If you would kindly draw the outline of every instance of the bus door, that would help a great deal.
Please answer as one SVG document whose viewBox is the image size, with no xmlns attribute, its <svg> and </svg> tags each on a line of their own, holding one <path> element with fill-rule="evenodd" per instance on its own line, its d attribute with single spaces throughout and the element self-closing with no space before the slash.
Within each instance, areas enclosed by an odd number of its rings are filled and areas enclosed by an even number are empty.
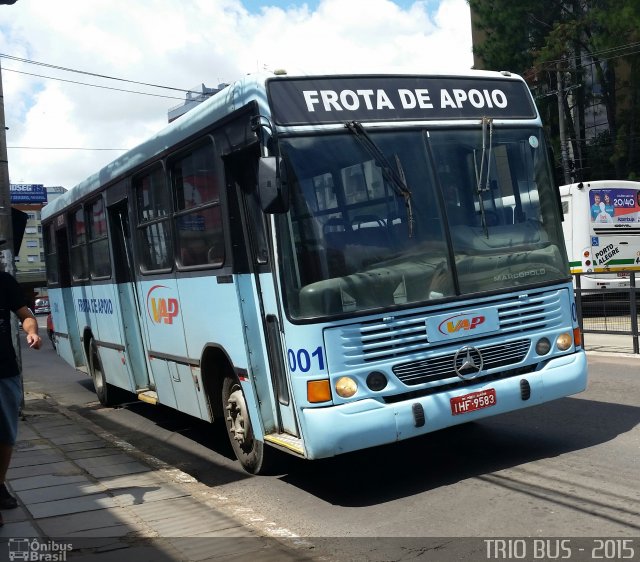
<svg viewBox="0 0 640 562">
<path fill-rule="evenodd" d="M 62 309 L 61 314 L 56 315 L 57 321 L 55 329 L 58 334 L 58 353 L 70 364 L 80 368 L 85 362 L 77 322 L 71 283 L 70 245 L 66 225 L 55 230 L 55 245 L 57 249 L 58 263 L 58 279 L 61 287 L 62 303 Z M 54 303 L 55 307 L 59 303 Z"/>
<path fill-rule="evenodd" d="M 565 245 L 570 263 L 574 261 L 576 257 L 576 253 L 573 246 L 574 238 L 574 200 L 571 194 L 567 196 L 562 196 L 561 200 L 563 213 L 563 218 L 562 227 L 565 241 Z M 575 268 L 573 262 L 571 265 L 572 269 Z M 586 224 L 584 230 L 587 231 Z"/>
<path fill-rule="evenodd" d="M 267 421 L 273 419 L 273 428 L 278 433 L 285 433 L 298 438 L 299 431 L 295 413 L 295 407 L 283 355 L 284 345 L 280 305 L 274 276 L 270 271 L 278 265 L 268 263 L 268 247 L 265 216 L 260 209 L 257 192 L 257 174 L 258 146 L 234 152 L 225 158 L 225 173 L 230 187 L 235 190 L 240 204 L 244 238 L 248 240 L 246 260 L 251 275 L 238 275 L 237 289 L 245 327 L 245 339 L 248 350 L 249 367 L 254 374 L 261 413 L 267 434 L 269 430 Z M 230 194 L 230 199 L 235 199 L 234 195 Z"/>
<path fill-rule="evenodd" d="M 119 303 L 118 309 L 121 316 L 121 321 L 124 343 L 129 362 L 128 367 L 135 383 L 135 392 L 143 392 L 150 389 L 151 383 L 150 376 L 145 358 L 140 321 L 142 311 L 134 283 L 134 270 L 131 249 L 131 237 L 128 214 L 128 204 L 126 199 L 108 208 L 114 263 L 114 275 Z"/>
<path fill-rule="evenodd" d="M 206 418 L 202 408 L 198 363 L 188 356 L 185 334 L 184 302 L 180 300 L 179 285 L 174 266 L 174 253 L 171 235 L 171 193 L 166 187 L 165 170 L 163 166 L 154 166 L 133 179 L 133 188 L 135 200 L 136 225 L 131 225 L 131 233 L 137 242 L 134 246 L 136 275 L 139 267 L 148 273 L 137 278 L 136 286 L 141 312 L 140 319 L 148 362 L 158 402 L 194 416 Z"/>
</svg>

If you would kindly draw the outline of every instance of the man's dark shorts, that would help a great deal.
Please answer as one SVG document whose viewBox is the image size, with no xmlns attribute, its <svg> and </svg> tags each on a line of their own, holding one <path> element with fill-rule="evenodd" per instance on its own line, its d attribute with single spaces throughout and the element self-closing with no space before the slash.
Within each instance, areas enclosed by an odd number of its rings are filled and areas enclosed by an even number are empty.
<svg viewBox="0 0 640 562">
<path fill-rule="evenodd" d="M 19 412 L 22 400 L 21 376 L 12 376 L 0 379 L 0 444 L 10 445 L 14 445 L 16 440 Z"/>
</svg>

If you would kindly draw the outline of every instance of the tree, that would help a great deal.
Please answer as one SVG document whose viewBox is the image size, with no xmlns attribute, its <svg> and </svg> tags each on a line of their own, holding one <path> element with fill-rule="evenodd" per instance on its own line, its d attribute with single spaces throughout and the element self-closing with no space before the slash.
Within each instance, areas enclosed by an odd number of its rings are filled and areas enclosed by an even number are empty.
<svg viewBox="0 0 640 562">
<path fill-rule="evenodd" d="M 636 54 L 640 25 L 640 3 L 636 0 L 542 0 L 513 3 L 508 0 L 470 0 L 474 24 L 484 37 L 474 47 L 474 52 L 484 68 L 508 69 L 523 75 L 534 92 L 540 110 L 555 145 L 559 146 L 559 133 L 561 121 L 567 124 L 570 135 L 568 142 L 577 179 L 606 179 L 612 176 L 597 177 L 593 175 L 613 169 L 616 177 L 625 178 L 640 173 L 640 156 L 638 152 L 640 85 L 640 55 Z M 593 124 L 595 113 L 601 106 L 606 116 L 606 134 Z M 548 96 L 556 96 L 556 103 Z"/>
</svg>

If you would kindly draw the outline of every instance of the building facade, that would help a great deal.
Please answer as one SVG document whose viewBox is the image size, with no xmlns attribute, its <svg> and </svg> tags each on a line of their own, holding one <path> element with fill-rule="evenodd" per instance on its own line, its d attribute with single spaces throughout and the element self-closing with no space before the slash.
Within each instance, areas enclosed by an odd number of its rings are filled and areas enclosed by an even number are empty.
<svg viewBox="0 0 640 562">
<path fill-rule="evenodd" d="M 48 203 L 66 191 L 65 187 L 57 186 L 50 187 L 39 184 L 11 184 L 10 189 L 12 207 L 26 214 L 27 220 L 19 251 L 15 255 L 15 270 L 16 278 L 23 287 L 27 287 L 33 291 L 32 297 L 47 296 L 46 281 L 45 256 L 41 220 L 41 210 Z"/>
</svg>

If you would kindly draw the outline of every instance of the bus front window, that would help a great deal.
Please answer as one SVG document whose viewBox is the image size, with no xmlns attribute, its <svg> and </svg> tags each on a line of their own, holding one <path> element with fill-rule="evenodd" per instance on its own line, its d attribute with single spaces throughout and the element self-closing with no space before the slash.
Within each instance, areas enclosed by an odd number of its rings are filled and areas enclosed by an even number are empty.
<svg viewBox="0 0 640 562">
<path fill-rule="evenodd" d="M 436 173 L 443 192 L 455 262 L 455 277 L 459 294 L 504 290 L 522 286 L 569 279 L 569 268 L 564 245 L 558 196 L 550 170 L 544 139 L 539 129 L 493 129 L 489 135 L 486 130 L 431 132 L 426 138 L 433 161 L 437 163 Z"/>
<path fill-rule="evenodd" d="M 292 197 L 291 212 L 277 218 L 283 281 L 289 314 L 294 320 L 408 306 L 472 294 L 567 278 L 568 271 L 554 194 L 539 130 L 493 129 L 491 150 L 483 149 L 482 130 L 451 129 L 444 131 L 405 130 L 368 132 L 374 150 L 349 133 L 282 138 L 281 149 L 289 170 Z"/>
</svg>

